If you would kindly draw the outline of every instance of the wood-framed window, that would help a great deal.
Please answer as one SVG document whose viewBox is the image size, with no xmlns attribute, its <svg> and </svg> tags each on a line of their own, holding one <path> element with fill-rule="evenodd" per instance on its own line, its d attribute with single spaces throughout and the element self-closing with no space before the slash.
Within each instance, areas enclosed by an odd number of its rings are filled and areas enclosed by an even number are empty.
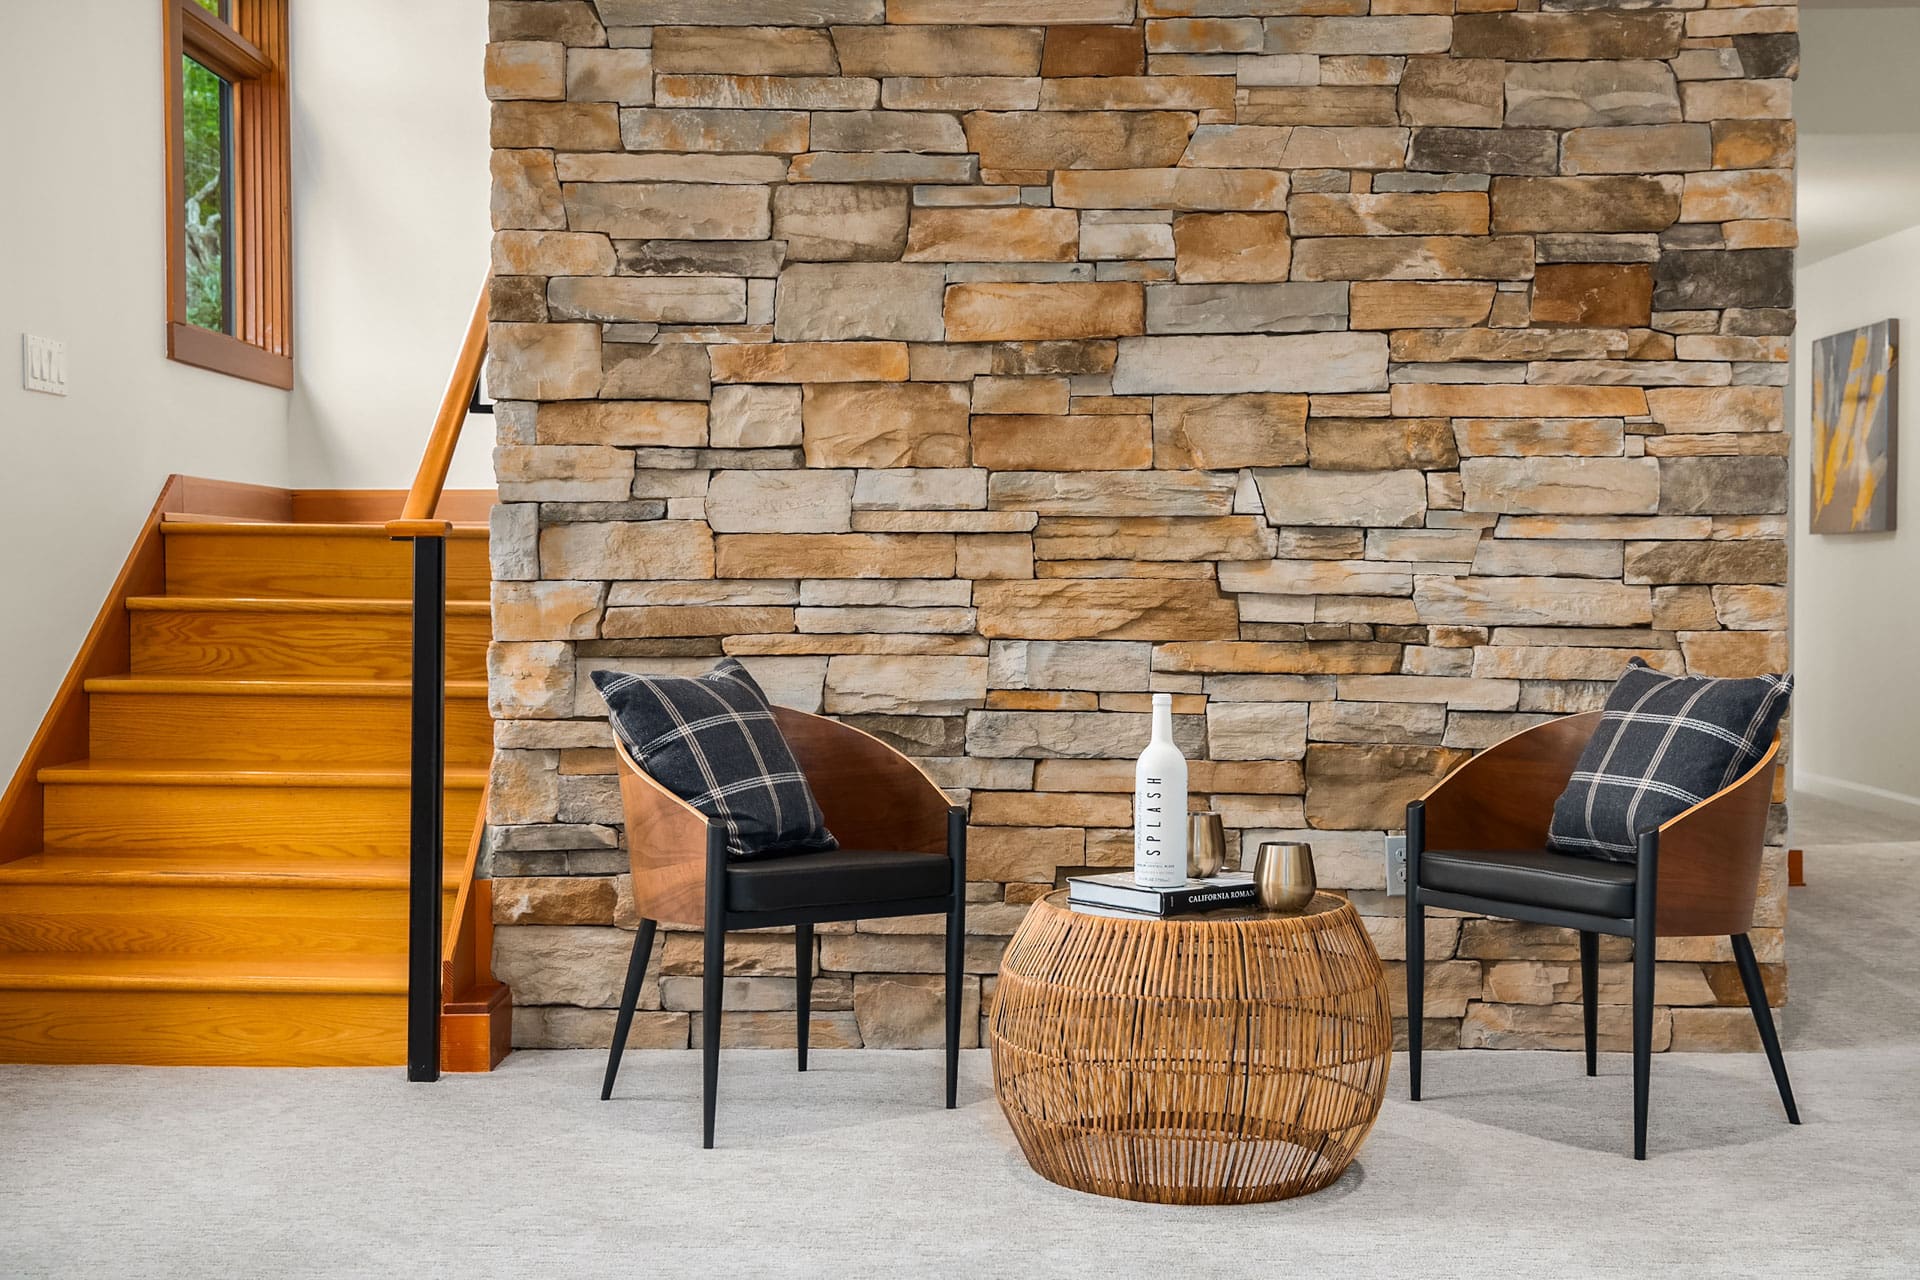
<svg viewBox="0 0 1920 1280">
<path fill-rule="evenodd" d="M 292 387 L 292 272 L 287 61 L 289 0 L 163 0 L 166 66 L 167 352 L 174 360 L 282 388 Z"/>
</svg>

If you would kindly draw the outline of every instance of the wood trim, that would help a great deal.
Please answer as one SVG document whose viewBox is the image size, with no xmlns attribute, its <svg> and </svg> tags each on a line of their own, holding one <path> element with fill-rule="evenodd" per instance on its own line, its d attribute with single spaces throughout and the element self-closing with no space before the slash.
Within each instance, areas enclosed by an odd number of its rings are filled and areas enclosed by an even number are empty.
<svg viewBox="0 0 1920 1280">
<path fill-rule="evenodd" d="M 491 967 L 493 927 L 491 881 L 477 878 L 486 827 L 488 793 L 483 790 L 465 860 L 459 873 L 457 895 L 448 921 L 442 965 L 442 1070 L 454 1072 L 488 1072 L 510 1052 L 512 1003 L 510 989 L 494 980 Z"/>
<path fill-rule="evenodd" d="M 450 466 L 480 379 L 487 343 L 488 301 L 487 282 L 484 278 L 420 463 L 400 515 L 400 522 L 417 522 L 435 518 Z M 397 537 L 422 536 L 392 527 L 388 530 Z"/>
<path fill-rule="evenodd" d="M 289 391 L 294 383 L 293 363 L 290 356 L 269 351 L 234 337 L 173 320 L 167 327 L 167 355 L 175 361 Z"/>
<path fill-rule="evenodd" d="M 292 520 L 319 522 L 382 523 L 399 518 L 408 491 L 395 489 L 375 490 L 299 489 L 292 491 Z M 459 523 L 486 523 L 498 501 L 497 491 L 490 489 L 444 490 L 436 515 L 438 519 Z"/>
<path fill-rule="evenodd" d="M 290 114 L 288 99 L 288 0 L 231 0 L 232 23 L 222 24 L 190 0 L 163 0 L 166 219 L 167 355 L 179 362 L 284 389 L 293 386 Z M 217 333 L 187 324 L 183 167 L 184 108 L 181 59 L 190 55 L 230 81 L 233 87 L 233 160 L 230 241 L 234 299 L 230 333 Z"/>
</svg>

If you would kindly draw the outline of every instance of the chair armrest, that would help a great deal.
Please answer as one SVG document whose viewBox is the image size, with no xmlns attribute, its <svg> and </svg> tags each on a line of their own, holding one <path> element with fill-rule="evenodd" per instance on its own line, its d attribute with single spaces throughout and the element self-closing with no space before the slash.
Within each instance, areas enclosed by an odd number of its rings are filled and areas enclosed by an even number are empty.
<svg viewBox="0 0 1920 1280">
<path fill-rule="evenodd" d="M 1596 711 L 1569 715 L 1520 731 L 1487 748 L 1446 776 L 1421 798 L 1425 811 L 1425 847 L 1436 849 L 1539 849 L 1546 843 L 1554 802 L 1566 785 L 1602 714 Z"/>
<path fill-rule="evenodd" d="M 706 816 L 649 776 L 636 764 L 616 737 L 615 746 L 636 910 L 642 918 L 697 927 L 704 925 L 709 842 L 711 824 Z"/>
<path fill-rule="evenodd" d="M 844 848 L 946 853 L 950 802 L 943 790 L 912 760 L 865 732 L 831 719 L 776 705 L 774 717 L 808 780 L 829 828 Z"/>
<path fill-rule="evenodd" d="M 1657 933 L 1661 936 L 1727 935 L 1746 933 L 1751 926 L 1780 745 L 1777 734 L 1764 757 L 1736 781 L 1661 825 L 1658 830 L 1657 897 Z"/>
</svg>

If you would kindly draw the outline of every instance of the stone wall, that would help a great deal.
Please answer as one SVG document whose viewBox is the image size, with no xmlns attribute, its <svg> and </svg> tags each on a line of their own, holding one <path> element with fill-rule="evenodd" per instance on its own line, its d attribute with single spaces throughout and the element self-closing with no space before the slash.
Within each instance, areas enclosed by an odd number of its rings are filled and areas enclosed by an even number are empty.
<svg viewBox="0 0 1920 1280">
<path fill-rule="evenodd" d="M 493 3 L 493 393 L 500 397 L 492 676 L 497 972 L 514 987 L 520 1045 L 605 1044 L 631 935 L 617 794 L 593 668 L 698 671 L 738 654 L 781 702 L 842 717 L 903 747 L 973 804 L 968 1002 L 989 999 L 999 952 L 1028 904 L 1070 872 L 1128 864 L 1130 761 L 1146 737 L 1149 691 L 1172 691 L 1198 804 L 1220 810 L 1244 847 L 1283 834 L 1312 840 L 1324 882 L 1353 893 L 1400 985 L 1400 899 L 1384 895 L 1382 839 L 1408 799 L 1477 748 L 1550 715 L 1593 707 L 1632 654 L 1670 672 L 1753 673 L 1786 665 L 1784 364 L 1792 325 L 1794 7 L 1709 0 L 598 0 Z M 1577 967 L 1569 933 L 1448 917 L 1431 930 L 1428 1044 L 1492 1047 L 1578 1044 Z M 938 920 L 822 929 L 814 1043 L 919 1046 L 939 1039 Z M 1658 1047 L 1744 1045 L 1751 1030 L 1724 938 L 1663 945 Z M 789 1041 L 792 951 L 785 937 L 744 936 L 731 952 L 732 1043 Z M 646 985 L 636 1044 L 681 1046 L 696 1032 L 698 937 L 671 931 Z M 1771 981 L 1784 993 L 1783 867 L 1772 851 L 1754 940 Z M 1628 1039 L 1626 950 L 1606 945 L 1601 1035 L 1614 1048 Z"/>
</svg>

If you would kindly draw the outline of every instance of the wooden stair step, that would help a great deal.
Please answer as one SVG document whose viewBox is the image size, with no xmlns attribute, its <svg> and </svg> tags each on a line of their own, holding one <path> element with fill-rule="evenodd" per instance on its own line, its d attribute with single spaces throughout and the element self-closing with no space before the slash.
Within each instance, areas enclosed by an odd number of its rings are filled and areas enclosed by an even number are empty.
<svg viewBox="0 0 1920 1280">
<path fill-rule="evenodd" d="M 211 855 L 314 856 L 352 859 L 407 851 L 409 830 L 409 775 L 405 769 L 169 769 L 150 764 L 91 760 L 43 768 L 37 775 L 45 785 L 44 845 L 51 849 L 141 851 L 193 848 Z M 462 860 L 477 816 L 486 773 L 480 769 L 452 768 L 446 773 L 446 857 Z"/>
<path fill-rule="evenodd" d="M 318 859 L 236 859 L 197 855 L 134 855 L 53 850 L 0 865 L 0 952 L 262 954 L 404 953 L 407 944 L 408 878 L 405 860 L 393 856 L 347 864 Z M 458 867 L 443 879 L 443 910 L 451 912 L 459 887 Z"/>
<path fill-rule="evenodd" d="M 267 767 L 312 765 L 406 767 L 411 755 L 411 685 L 406 680 L 230 679 L 166 676 L 117 676 L 88 679 L 91 754 L 98 761 L 194 761 Z M 479 766 L 491 759 L 492 731 L 484 681 L 448 682 L 445 727 L 447 759 L 456 764 Z"/>
<path fill-rule="evenodd" d="M 412 558 L 409 544 L 392 540 L 381 525 L 200 521 L 167 521 L 161 527 L 165 543 L 167 594 L 185 596 L 412 598 Z M 448 598 L 483 602 L 490 594 L 486 525 L 456 524 L 447 541 Z"/>
<path fill-rule="evenodd" d="M 0 1061 L 19 1063 L 113 1063 L 151 1065 L 346 1066 L 399 1064 L 405 1060 L 406 957 L 400 954 L 221 956 L 44 952 L 0 954 Z"/>
<path fill-rule="evenodd" d="M 344 679 L 407 679 L 411 669 L 411 601 L 406 599 L 352 598 L 142 596 L 129 598 L 132 670 L 139 675 L 302 677 Z M 487 602 L 455 600 L 447 606 L 447 662 L 450 679 L 484 680 L 486 647 L 490 636 L 490 611 Z"/>
</svg>

